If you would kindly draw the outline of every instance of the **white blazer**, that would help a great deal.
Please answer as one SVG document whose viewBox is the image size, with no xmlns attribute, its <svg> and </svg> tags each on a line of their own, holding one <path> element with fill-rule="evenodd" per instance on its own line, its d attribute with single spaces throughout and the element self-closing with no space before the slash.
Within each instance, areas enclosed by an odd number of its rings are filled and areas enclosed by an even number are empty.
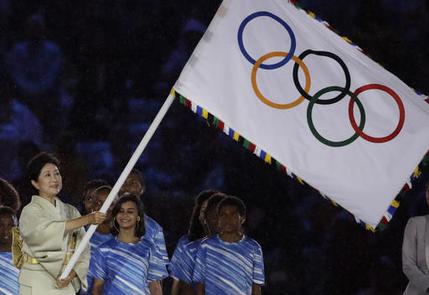
<svg viewBox="0 0 429 295">
<path fill-rule="evenodd" d="M 402 250 L 402 257 L 403 271 L 409 280 L 409 283 L 403 295 L 418 295 L 429 294 L 427 291 L 429 287 L 429 268 L 428 264 L 429 260 L 429 215 L 419 216 L 409 219 L 405 229 Z"/>
</svg>

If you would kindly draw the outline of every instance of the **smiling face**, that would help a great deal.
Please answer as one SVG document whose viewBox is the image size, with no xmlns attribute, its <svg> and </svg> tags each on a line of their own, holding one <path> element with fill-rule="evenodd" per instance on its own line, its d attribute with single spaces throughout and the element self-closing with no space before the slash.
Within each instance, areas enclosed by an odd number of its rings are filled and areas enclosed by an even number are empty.
<svg viewBox="0 0 429 295">
<path fill-rule="evenodd" d="M 135 229 L 137 224 L 140 220 L 138 209 L 136 203 L 130 201 L 129 201 L 122 203 L 120 209 L 116 216 L 116 221 L 119 225 L 119 229 L 122 230 Z"/>
<path fill-rule="evenodd" d="M 61 175 L 57 166 L 51 163 L 48 163 L 44 165 L 39 174 L 37 181 L 32 180 L 31 182 L 34 187 L 38 190 L 39 196 L 47 198 L 52 198 L 56 196 L 60 192 L 62 188 L 62 179 Z"/>
</svg>

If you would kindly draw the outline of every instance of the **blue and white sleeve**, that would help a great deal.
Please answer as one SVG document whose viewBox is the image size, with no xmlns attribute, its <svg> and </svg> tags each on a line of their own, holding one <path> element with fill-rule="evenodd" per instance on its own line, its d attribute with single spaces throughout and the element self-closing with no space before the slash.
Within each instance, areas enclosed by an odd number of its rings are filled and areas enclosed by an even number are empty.
<svg viewBox="0 0 429 295">
<path fill-rule="evenodd" d="M 93 251 L 93 255 L 91 258 L 91 276 L 92 274 L 95 279 L 103 280 L 104 282 L 107 278 L 107 265 L 106 258 L 103 254 L 102 252 L 97 249 Z"/>
<path fill-rule="evenodd" d="M 167 266 L 164 260 L 162 255 L 156 246 L 156 245 L 152 244 L 152 246 L 150 250 L 150 254 L 148 263 L 148 267 L 147 280 L 149 282 L 155 281 L 159 281 L 165 278 L 166 277 L 168 277 Z"/>
<path fill-rule="evenodd" d="M 196 261 L 195 265 L 192 279 L 193 283 L 197 284 L 200 283 L 205 283 L 206 273 L 206 266 L 207 248 L 205 244 L 202 244 L 198 250 L 196 256 Z"/>
<path fill-rule="evenodd" d="M 256 243 L 257 245 L 253 258 L 253 284 L 264 285 L 265 283 L 264 266 L 262 249 L 260 245 Z"/>
</svg>

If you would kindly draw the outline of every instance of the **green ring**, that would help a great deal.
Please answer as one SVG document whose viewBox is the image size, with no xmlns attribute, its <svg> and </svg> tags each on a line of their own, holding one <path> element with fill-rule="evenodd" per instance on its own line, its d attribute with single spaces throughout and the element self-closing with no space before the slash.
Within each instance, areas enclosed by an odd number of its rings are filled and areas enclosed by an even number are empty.
<svg viewBox="0 0 429 295">
<path fill-rule="evenodd" d="M 361 114 L 359 128 L 361 130 L 363 130 L 365 123 L 365 112 L 362 104 L 356 95 L 349 90 L 344 89 L 343 87 L 335 86 L 331 86 L 322 89 L 315 94 L 313 96 L 311 99 L 307 109 L 307 122 L 310 129 L 313 135 L 321 142 L 326 145 L 333 147 L 339 147 L 347 145 L 351 143 L 359 137 L 359 135 L 357 132 L 349 138 L 343 141 L 331 141 L 325 138 L 319 134 L 314 125 L 312 119 L 312 110 L 314 105 L 317 101 L 319 97 L 328 92 L 335 91 L 340 91 L 345 92 L 355 101 L 358 106 L 359 110 Z"/>
</svg>

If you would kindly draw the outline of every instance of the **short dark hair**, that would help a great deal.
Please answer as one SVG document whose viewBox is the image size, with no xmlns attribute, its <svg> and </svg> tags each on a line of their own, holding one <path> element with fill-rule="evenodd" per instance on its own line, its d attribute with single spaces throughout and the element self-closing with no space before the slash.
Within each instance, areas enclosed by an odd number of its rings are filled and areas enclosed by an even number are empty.
<svg viewBox="0 0 429 295">
<path fill-rule="evenodd" d="M 49 153 L 45 152 L 40 152 L 32 158 L 29 161 L 27 165 L 27 174 L 30 180 L 32 180 L 37 181 L 41 171 L 44 166 L 49 163 L 53 164 L 59 168 L 60 163 L 58 159 L 56 157 Z"/>
<path fill-rule="evenodd" d="M 138 215 L 140 219 L 136 226 L 135 231 L 135 235 L 139 238 L 143 236 L 144 236 L 145 232 L 144 213 L 144 208 L 143 204 L 140 199 L 140 198 L 135 195 L 128 193 L 126 193 L 121 196 L 121 198 L 117 200 L 112 210 L 113 224 L 113 228 L 112 226 L 111 233 L 116 236 L 117 236 L 119 232 L 119 225 L 116 220 L 116 217 L 120 210 L 122 204 L 127 202 L 130 201 L 135 203 L 138 211 Z"/>
<path fill-rule="evenodd" d="M 210 189 L 202 191 L 195 197 L 195 198 L 193 210 L 191 217 L 190 222 L 188 233 L 189 239 L 190 241 L 194 241 L 198 239 L 203 238 L 205 235 L 204 228 L 199 219 L 200 211 L 203 203 L 207 200 L 214 194 L 218 192 L 218 191 Z"/>
<path fill-rule="evenodd" d="M 10 216 L 12 218 L 14 225 L 17 225 L 17 219 L 15 210 L 7 206 L 0 206 L 0 216 L 7 215 L 5 216 Z"/>
<path fill-rule="evenodd" d="M 130 174 L 134 174 L 137 175 L 139 181 L 143 190 L 147 189 L 146 188 L 145 180 L 143 174 L 139 169 L 135 168 L 133 168 L 130 173 Z"/>
<path fill-rule="evenodd" d="M 206 210 L 204 213 L 205 218 L 207 218 L 207 212 L 209 212 L 211 210 L 216 209 L 219 203 L 229 195 L 219 192 L 218 192 L 214 194 L 208 199 L 207 204 Z"/>
<path fill-rule="evenodd" d="M 104 191 L 109 192 L 113 189 L 112 188 L 110 185 L 104 185 L 100 186 L 94 189 L 93 193 L 96 193 Z"/>
<path fill-rule="evenodd" d="M 106 192 L 107 194 L 111 194 L 110 193 L 112 189 L 112 187 L 108 185 L 102 185 L 104 186 L 97 187 L 92 193 L 96 198 L 97 196 L 97 194 L 101 192 Z M 112 204 L 114 202 L 113 200 Z"/>
<path fill-rule="evenodd" d="M 0 206 L 6 206 L 11 208 L 16 211 L 18 211 L 21 203 L 19 194 L 13 186 L 9 182 L 4 179 L 0 178 Z"/>
<path fill-rule="evenodd" d="M 243 201 L 239 198 L 235 196 L 227 196 L 218 204 L 217 208 L 218 214 L 222 208 L 227 206 L 231 206 L 236 207 L 241 217 L 246 217 L 246 207 Z"/>
<path fill-rule="evenodd" d="M 98 188 L 104 186 L 109 186 L 109 184 L 106 180 L 102 179 L 95 179 L 88 181 L 85 185 L 83 189 L 82 196 L 82 201 L 86 199 L 87 198 L 89 193 L 92 192 Z"/>
</svg>

